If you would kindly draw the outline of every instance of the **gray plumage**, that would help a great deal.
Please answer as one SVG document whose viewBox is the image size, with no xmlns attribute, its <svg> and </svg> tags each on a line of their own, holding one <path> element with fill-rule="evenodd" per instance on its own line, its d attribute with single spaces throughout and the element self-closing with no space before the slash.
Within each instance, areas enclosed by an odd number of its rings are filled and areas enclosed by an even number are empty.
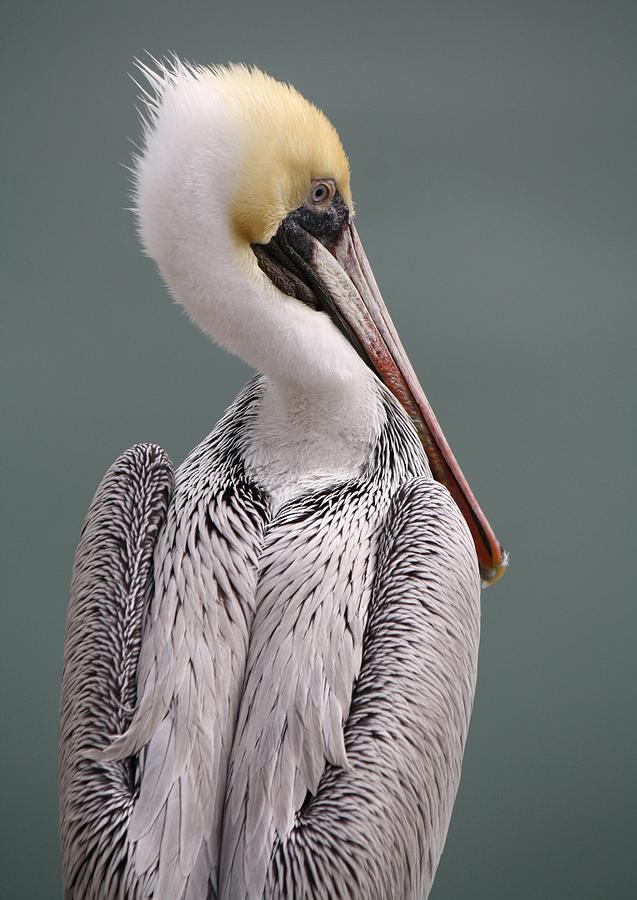
<svg viewBox="0 0 637 900">
<path fill-rule="evenodd" d="M 77 549 L 66 632 L 60 727 L 60 766 L 61 838 L 65 891 L 66 897 L 144 897 L 129 863 L 128 823 L 138 791 L 139 768 L 134 756 L 105 765 L 90 757 L 107 745 L 110 736 L 123 732 L 129 725 L 136 698 L 136 672 L 142 633 L 142 620 L 152 567 L 152 558 L 157 536 L 166 514 L 173 483 L 172 466 L 161 448 L 139 445 L 124 453 L 107 472 L 89 509 Z"/>
<path fill-rule="evenodd" d="M 177 470 L 173 487 L 171 466 L 161 449 L 141 444 L 124 454 L 108 471 L 90 508 L 77 551 L 66 638 L 61 730 L 61 830 L 66 898 L 193 900 L 259 898 L 424 898 L 428 893 L 443 845 L 458 783 L 475 683 L 479 628 L 479 576 L 473 543 L 465 523 L 445 488 L 433 480 L 421 445 L 401 406 L 378 384 L 387 419 L 362 473 L 345 482 L 288 500 L 277 509 L 247 471 L 241 451 L 261 400 L 263 381 L 257 377 L 246 388 L 214 430 Z"/>
</svg>

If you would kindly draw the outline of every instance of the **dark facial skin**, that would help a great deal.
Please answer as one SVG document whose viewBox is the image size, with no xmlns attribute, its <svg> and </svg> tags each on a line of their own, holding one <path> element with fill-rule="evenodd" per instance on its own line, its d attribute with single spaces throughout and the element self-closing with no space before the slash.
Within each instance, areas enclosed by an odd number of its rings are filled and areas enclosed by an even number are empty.
<svg viewBox="0 0 637 900">
<path fill-rule="evenodd" d="M 302 240 L 305 233 L 313 236 L 329 249 L 334 246 L 342 229 L 349 221 L 349 208 L 336 189 L 333 199 L 327 204 L 313 204 L 310 199 L 288 215 L 268 244 L 252 244 L 252 249 L 262 270 L 282 292 L 318 309 L 324 307 L 316 293 L 312 271 L 309 264 L 311 242 Z"/>
<path fill-rule="evenodd" d="M 315 309 L 327 312 L 365 362 L 370 363 L 357 337 L 347 325 L 335 307 L 329 294 L 316 276 L 312 263 L 313 253 L 313 238 L 317 240 L 331 252 L 343 230 L 350 221 L 349 208 L 337 190 L 334 196 L 328 204 L 316 206 L 309 201 L 290 213 L 281 224 L 273 238 L 266 244 L 251 244 L 252 249 L 261 269 L 282 292 L 297 299 Z"/>
</svg>

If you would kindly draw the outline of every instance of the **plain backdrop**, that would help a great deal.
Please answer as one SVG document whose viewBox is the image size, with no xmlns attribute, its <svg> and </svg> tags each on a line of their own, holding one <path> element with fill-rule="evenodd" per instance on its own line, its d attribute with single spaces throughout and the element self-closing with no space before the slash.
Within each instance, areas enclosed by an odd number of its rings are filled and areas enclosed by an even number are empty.
<svg viewBox="0 0 637 900">
<path fill-rule="evenodd" d="M 635 872 L 635 493 L 635 334 L 637 102 L 637 8 L 633 2 L 313 2 L 23 1 L 2 5 L 1 331 L 2 563 L 1 874 L 1 897 L 52 900 L 61 897 L 57 839 L 57 716 L 67 593 L 74 549 L 85 510 L 104 471 L 122 450 L 141 439 L 161 443 L 176 463 L 207 433 L 250 373 L 242 364 L 211 345 L 170 300 L 151 263 L 141 255 L 130 215 L 126 165 L 139 130 L 130 73 L 135 55 L 172 51 L 196 62 L 249 61 L 294 84 L 332 118 L 350 155 L 359 231 L 404 343 L 475 491 L 511 555 L 510 573 L 484 595 L 480 677 L 460 791 L 432 899 L 508 900 L 629 898 L 637 895 Z"/>
</svg>

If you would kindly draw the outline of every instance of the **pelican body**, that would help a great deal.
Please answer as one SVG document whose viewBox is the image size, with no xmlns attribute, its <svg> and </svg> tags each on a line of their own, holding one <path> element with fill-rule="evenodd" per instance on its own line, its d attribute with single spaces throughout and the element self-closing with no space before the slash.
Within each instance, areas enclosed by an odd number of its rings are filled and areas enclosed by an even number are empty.
<svg viewBox="0 0 637 900">
<path fill-rule="evenodd" d="M 246 67 L 202 69 L 175 62 L 144 73 L 150 84 L 143 151 L 136 160 L 136 209 L 142 241 L 176 299 L 205 332 L 259 372 L 175 473 L 162 448 L 145 443 L 128 450 L 109 468 L 90 507 L 77 549 L 67 625 L 61 719 L 61 836 L 66 899 L 254 900 L 258 898 L 379 900 L 427 898 L 443 846 L 459 779 L 475 684 L 479 636 L 480 573 L 487 583 L 502 574 L 506 558 L 459 470 L 400 344 L 355 230 L 347 158 L 329 121 L 292 88 Z"/>
</svg>

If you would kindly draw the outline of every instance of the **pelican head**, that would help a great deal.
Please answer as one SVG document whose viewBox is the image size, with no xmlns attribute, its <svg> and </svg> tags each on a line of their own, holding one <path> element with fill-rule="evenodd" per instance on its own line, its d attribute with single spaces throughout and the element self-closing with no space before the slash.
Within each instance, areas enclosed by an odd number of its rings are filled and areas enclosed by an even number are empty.
<svg viewBox="0 0 637 900">
<path fill-rule="evenodd" d="M 239 66 L 207 68 L 188 66 L 176 60 L 153 69 L 140 66 L 152 90 L 146 96 L 144 147 L 135 162 L 136 210 L 141 238 L 147 254 L 155 260 L 170 290 L 204 332 L 267 376 L 289 385 L 311 382 L 334 394 L 373 370 L 402 404 L 421 438 L 434 476 L 449 488 L 472 532 L 484 582 L 491 583 L 503 574 L 506 557 L 451 452 L 399 340 L 354 227 L 348 161 L 338 135 L 324 114 L 295 90 L 256 69 Z"/>
</svg>

